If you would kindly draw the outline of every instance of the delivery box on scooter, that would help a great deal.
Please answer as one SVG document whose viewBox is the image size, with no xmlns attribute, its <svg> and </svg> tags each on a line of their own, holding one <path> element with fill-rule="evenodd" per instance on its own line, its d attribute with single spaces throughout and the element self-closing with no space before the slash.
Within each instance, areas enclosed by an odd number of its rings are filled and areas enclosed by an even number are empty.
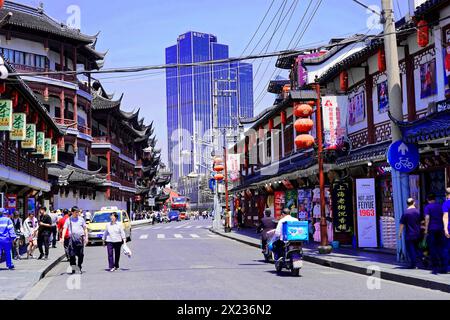
<svg viewBox="0 0 450 320">
<path fill-rule="evenodd" d="M 287 221 L 283 223 L 283 241 L 308 241 L 309 239 L 308 226 L 308 221 Z"/>
</svg>

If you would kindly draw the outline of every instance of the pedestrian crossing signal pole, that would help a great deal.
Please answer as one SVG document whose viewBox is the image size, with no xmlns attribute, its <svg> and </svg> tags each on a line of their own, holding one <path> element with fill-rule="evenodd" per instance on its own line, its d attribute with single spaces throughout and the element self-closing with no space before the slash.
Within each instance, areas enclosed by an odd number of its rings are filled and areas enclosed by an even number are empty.
<svg viewBox="0 0 450 320">
<path fill-rule="evenodd" d="M 400 72 L 398 60 L 397 40 L 394 15 L 392 0 L 382 0 L 382 21 L 384 25 L 384 40 L 386 63 L 388 82 L 389 110 L 393 119 L 403 121 L 402 99 L 402 95 L 400 77 Z M 394 209 L 396 225 L 396 230 L 399 230 L 400 219 L 402 214 L 406 208 L 406 202 L 409 197 L 409 178 L 408 174 L 399 172 L 393 168 L 392 173 L 393 196 L 394 202 Z M 399 128 L 395 122 L 391 119 L 391 133 L 393 143 L 402 139 L 402 134 Z M 405 252 L 404 242 L 397 237 L 397 257 L 398 261 L 402 260 L 401 252 Z"/>
</svg>

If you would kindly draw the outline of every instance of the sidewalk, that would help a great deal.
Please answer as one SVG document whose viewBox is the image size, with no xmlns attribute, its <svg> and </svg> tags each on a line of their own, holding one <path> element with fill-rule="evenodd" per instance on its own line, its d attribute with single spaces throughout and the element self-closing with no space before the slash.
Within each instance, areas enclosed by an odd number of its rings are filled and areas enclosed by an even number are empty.
<svg viewBox="0 0 450 320">
<path fill-rule="evenodd" d="M 19 300 L 40 280 L 57 264 L 62 260 L 65 259 L 64 250 L 61 244 L 59 242 L 56 249 L 50 248 L 49 258 L 47 261 L 43 260 L 36 260 L 39 255 L 39 251 L 37 249 L 34 253 L 35 259 L 13 260 L 15 266 L 15 270 L 8 270 L 3 262 L 0 266 L 0 300 Z"/>
<path fill-rule="evenodd" d="M 376 252 L 353 249 L 342 248 L 333 250 L 331 254 L 325 255 L 319 254 L 317 248 L 319 244 L 310 243 L 304 246 L 304 260 L 313 263 L 333 268 L 365 275 L 370 275 L 379 270 L 381 278 L 387 280 L 430 289 L 439 290 L 450 293 L 450 274 L 442 275 L 434 275 L 428 270 L 419 269 L 413 270 L 404 269 L 406 265 L 396 262 L 396 255 L 387 254 L 383 252 Z M 254 229 L 250 229 L 234 230 L 230 233 L 218 232 L 210 229 L 211 232 L 216 233 L 224 237 L 235 240 L 260 249 L 260 240 L 259 236 Z"/>
</svg>

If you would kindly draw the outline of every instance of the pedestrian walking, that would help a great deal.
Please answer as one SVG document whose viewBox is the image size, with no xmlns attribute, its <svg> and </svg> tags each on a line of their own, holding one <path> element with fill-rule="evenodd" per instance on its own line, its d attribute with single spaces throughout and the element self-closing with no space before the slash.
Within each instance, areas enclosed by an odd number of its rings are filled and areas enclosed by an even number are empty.
<svg viewBox="0 0 450 320">
<path fill-rule="evenodd" d="M 40 210 L 39 220 L 39 224 L 37 242 L 40 254 L 37 260 L 43 259 L 47 260 L 49 255 L 50 239 L 51 234 L 52 230 L 52 219 L 48 213 L 46 208 L 42 207 Z M 45 247 L 45 252 L 44 250 Z"/>
<path fill-rule="evenodd" d="M 410 260 L 409 268 L 414 270 L 417 266 L 417 256 L 420 254 L 418 249 L 420 241 L 421 233 L 421 216 L 419 210 L 415 206 L 415 200 L 410 197 L 407 201 L 408 208 L 403 214 L 400 220 L 399 238 L 402 239 L 403 231 L 405 232 L 405 239 L 406 249 L 408 256 Z"/>
<path fill-rule="evenodd" d="M 446 243 L 445 238 L 443 219 L 443 213 L 442 206 L 436 202 L 436 198 L 434 194 L 429 194 L 427 197 L 427 201 L 428 203 L 425 207 L 424 211 L 425 215 L 425 234 L 427 238 L 427 242 L 429 249 L 431 259 L 432 269 L 432 274 L 437 274 L 443 271 L 444 265 L 443 266 L 444 258 L 444 247 Z"/>
<path fill-rule="evenodd" d="M 85 214 L 85 221 L 87 222 L 91 222 L 92 218 L 92 215 L 90 211 L 88 209 Z"/>
<path fill-rule="evenodd" d="M 444 203 L 442 208 L 443 212 L 443 217 L 444 231 L 446 244 L 444 245 L 443 256 L 443 268 L 442 273 L 447 273 L 448 271 L 449 262 L 450 254 L 450 226 L 449 222 L 450 202 L 450 188 L 446 188 L 446 200 Z"/>
<path fill-rule="evenodd" d="M 21 259 L 20 252 L 20 246 L 24 244 L 23 235 L 22 219 L 20 218 L 19 213 L 18 211 L 15 211 L 13 217 L 11 218 L 16 236 L 17 236 L 13 243 L 13 248 L 12 252 L 14 261 L 15 260 L 19 260 Z"/>
<path fill-rule="evenodd" d="M 12 261 L 12 250 L 13 242 L 16 238 L 16 235 L 14 231 L 14 227 L 12 221 L 9 217 L 4 216 L 6 210 L 0 207 L 0 253 L 3 249 L 5 255 L 6 265 L 9 270 L 13 270 L 15 268 Z"/>
<path fill-rule="evenodd" d="M 28 218 L 24 221 L 23 226 L 24 234 L 26 241 L 28 245 L 27 250 L 27 259 L 32 258 L 33 258 L 33 255 L 34 251 L 37 247 L 37 239 L 38 227 L 39 227 L 37 218 L 35 216 L 34 212 L 29 212 L 29 214 Z"/>
<path fill-rule="evenodd" d="M 52 248 L 56 248 L 56 244 L 58 240 L 58 231 L 57 229 L 58 215 L 57 211 L 53 210 L 49 215 L 51 218 L 51 238 Z"/>
<path fill-rule="evenodd" d="M 239 231 L 242 227 L 243 213 L 243 212 L 241 208 L 242 207 L 238 207 L 237 212 L 237 228 Z"/>
<path fill-rule="evenodd" d="M 64 228 L 65 223 L 68 218 L 69 218 L 70 214 L 68 209 L 64 209 L 63 212 L 63 216 L 58 222 L 57 229 L 58 227 L 59 237 L 60 241 L 62 241 L 66 256 L 68 262 L 70 259 L 68 250 L 69 244 L 69 236 L 70 234 L 68 230 L 67 231 L 64 238 L 62 235 Z"/>
<path fill-rule="evenodd" d="M 119 269 L 119 264 L 121 252 L 122 245 L 126 243 L 126 238 L 124 228 L 122 224 L 117 221 L 119 216 L 116 212 L 111 214 L 111 221 L 107 224 L 105 232 L 103 236 L 103 244 L 107 246 L 107 250 L 109 266 L 109 271 L 113 272 Z"/>
<path fill-rule="evenodd" d="M 62 237 L 63 240 L 66 236 L 67 232 L 69 232 L 69 239 L 68 250 L 70 262 L 72 269 L 72 274 L 76 274 L 76 266 L 82 275 L 82 265 L 84 258 L 84 248 L 88 241 L 88 236 L 86 223 L 84 219 L 80 215 L 79 217 L 80 211 L 76 206 L 71 209 L 72 215 L 65 221 Z"/>
</svg>

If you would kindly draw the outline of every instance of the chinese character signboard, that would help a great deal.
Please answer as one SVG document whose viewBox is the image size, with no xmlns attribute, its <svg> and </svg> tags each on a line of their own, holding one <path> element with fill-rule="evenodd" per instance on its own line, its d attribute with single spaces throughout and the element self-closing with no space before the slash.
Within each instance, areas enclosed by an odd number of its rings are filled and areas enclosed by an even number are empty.
<svg viewBox="0 0 450 320">
<path fill-rule="evenodd" d="M 445 94 L 446 97 L 450 97 L 450 24 L 443 28 L 443 36 L 442 40 L 443 44 L 443 52 L 444 72 Z"/>
<path fill-rule="evenodd" d="M 52 146 L 51 139 L 45 139 L 44 142 L 44 159 L 47 160 L 51 160 L 51 148 Z"/>
<path fill-rule="evenodd" d="M 53 163 L 57 164 L 58 162 L 58 149 L 57 145 L 51 145 L 51 163 Z"/>
<path fill-rule="evenodd" d="M 34 154 L 40 155 L 44 155 L 45 133 L 43 132 L 37 132 L 36 137 L 36 151 Z"/>
<path fill-rule="evenodd" d="M 376 212 L 375 183 L 375 179 L 357 179 L 356 182 L 357 219 L 358 235 L 358 246 L 364 248 L 377 247 L 377 235 Z"/>
<path fill-rule="evenodd" d="M 14 113 L 13 116 L 12 129 L 10 132 L 10 140 L 15 141 L 22 141 L 26 139 L 26 114 L 24 113 Z"/>
<path fill-rule="evenodd" d="M 12 129 L 12 111 L 13 109 L 12 104 L 12 100 L 0 100 L 0 131 L 11 131 Z"/>
<path fill-rule="evenodd" d="M 22 149 L 35 149 L 36 147 L 36 125 L 34 124 L 27 124 L 26 127 L 26 138 L 21 143 Z"/>
<path fill-rule="evenodd" d="M 349 98 L 348 112 L 349 120 L 348 118 L 348 123 L 352 126 L 356 124 L 364 121 L 366 117 L 365 110 L 365 96 L 364 92 L 360 92 L 356 94 Z"/>
<path fill-rule="evenodd" d="M 333 219 L 334 231 L 337 233 L 353 233 L 353 215 L 352 192 L 352 187 L 351 182 L 338 182 L 333 184 L 332 193 L 333 215 Z"/>
</svg>

